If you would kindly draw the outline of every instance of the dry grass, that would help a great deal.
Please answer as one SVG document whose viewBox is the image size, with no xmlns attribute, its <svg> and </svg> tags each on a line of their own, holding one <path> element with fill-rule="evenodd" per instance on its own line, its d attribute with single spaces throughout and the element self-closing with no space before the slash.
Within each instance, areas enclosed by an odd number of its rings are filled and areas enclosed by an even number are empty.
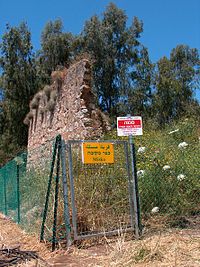
<svg viewBox="0 0 200 267">
<path fill-rule="evenodd" d="M 138 266 L 145 267 L 168 266 L 166 267 L 175 266 L 186 266 L 184 267 L 200 266 L 200 231 L 194 230 L 186 230 L 178 231 L 168 231 L 164 233 L 156 234 L 150 237 L 146 238 L 142 240 L 125 242 L 124 240 L 118 241 L 114 246 L 110 254 L 108 259 L 108 263 L 101 265 L 104 266 L 114 266 L 122 267 Z"/>
<path fill-rule="evenodd" d="M 6 217 L 0 214 L 0 248 L 11 248 L 20 247 L 21 250 L 28 250 L 35 251 L 39 252 L 39 255 L 41 258 L 48 259 L 52 257 L 52 255 L 45 245 L 39 242 L 39 238 L 33 235 L 29 235 L 27 234 L 22 230 L 21 230 L 19 226 L 10 220 Z M 40 266 L 42 266 L 41 263 Z"/>
<path fill-rule="evenodd" d="M 72 247 L 67 250 L 58 250 L 53 253 L 49 251 L 45 244 L 41 244 L 36 236 L 32 235 L 28 235 L 19 228 L 20 227 L 5 217 L 0 215 L 0 247 L 8 247 L 12 248 L 18 246 L 23 250 L 29 250 L 38 251 L 39 256 L 43 258 L 49 262 L 50 266 L 85 267 L 93 266 L 94 267 L 132 267 L 130 266 L 142 267 L 196 267 L 200 266 L 200 230 L 198 224 L 195 229 L 173 230 L 165 230 L 165 232 L 155 233 L 148 237 L 144 237 L 140 240 L 132 240 L 127 241 L 127 236 L 122 234 L 117 239 L 109 239 L 105 237 L 104 245 L 88 247 L 87 249 L 79 249 L 76 247 Z M 32 262 L 30 263 L 25 263 L 20 266 L 45 266 L 40 263 Z"/>
</svg>

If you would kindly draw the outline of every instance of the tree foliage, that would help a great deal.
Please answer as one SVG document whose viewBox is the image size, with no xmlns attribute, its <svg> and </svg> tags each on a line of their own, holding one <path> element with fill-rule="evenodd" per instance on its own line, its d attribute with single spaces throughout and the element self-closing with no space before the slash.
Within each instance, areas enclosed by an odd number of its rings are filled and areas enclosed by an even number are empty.
<svg viewBox="0 0 200 267">
<path fill-rule="evenodd" d="M 37 66 L 38 76 L 40 77 L 40 81 L 41 85 L 43 85 L 50 82 L 50 76 L 52 71 L 56 70 L 58 66 L 68 66 L 70 61 L 72 52 L 71 50 L 72 46 L 73 36 L 71 33 L 64 33 L 63 30 L 62 20 L 56 20 L 53 22 L 51 21 L 47 23 L 42 33 L 41 38 L 41 48 L 37 54 Z"/>
<path fill-rule="evenodd" d="M 102 20 L 95 16 L 93 16 L 90 20 L 85 23 L 84 31 L 82 32 L 83 46 L 84 50 L 90 53 L 93 57 L 95 61 L 94 68 L 94 90 L 97 94 L 99 100 L 100 106 L 110 114 L 113 115 L 117 112 L 116 108 L 119 103 L 126 98 L 128 90 L 130 90 L 129 75 L 130 68 L 134 64 L 137 57 L 138 50 L 137 49 L 140 44 L 138 40 L 143 29 L 142 21 L 135 17 L 130 27 L 127 26 L 127 17 L 124 11 L 118 8 L 113 4 L 111 3 L 104 12 Z"/>
<path fill-rule="evenodd" d="M 128 95 L 128 102 L 130 113 L 130 114 L 141 115 L 147 117 L 151 115 L 151 111 L 153 92 L 154 70 L 154 64 L 151 63 L 148 52 L 147 48 L 143 47 L 142 48 L 139 53 L 138 56 L 137 60 L 135 64 L 135 67 L 131 73 L 132 86 L 130 91 Z"/>
<path fill-rule="evenodd" d="M 154 111 L 157 117 L 160 124 L 168 123 L 169 122 L 176 118 L 179 118 L 184 115 L 187 111 L 188 107 L 192 104 L 196 105 L 194 99 L 194 91 L 198 84 L 198 75 L 199 57 L 197 49 L 192 49 L 187 46 L 183 45 L 179 45 L 171 51 L 170 60 L 164 57 L 158 61 L 157 65 L 156 80 L 155 82 L 156 86 L 156 92 L 154 96 Z"/>
<path fill-rule="evenodd" d="M 12 146 L 11 150 L 26 145 L 27 143 L 27 127 L 23 124 L 23 120 L 29 109 L 29 102 L 31 98 L 37 90 L 37 83 L 34 56 L 32 52 L 31 36 L 26 24 L 22 23 L 19 27 L 11 27 L 7 24 L 6 32 L 3 36 L 1 46 L 0 44 L 1 52 L 0 66 L 1 68 L 1 90 L 2 94 L 1 99 L 1 105 L 0 110 L 2 139 L 1 146 L 3 145 L 7 151 Z"/>
</svg>

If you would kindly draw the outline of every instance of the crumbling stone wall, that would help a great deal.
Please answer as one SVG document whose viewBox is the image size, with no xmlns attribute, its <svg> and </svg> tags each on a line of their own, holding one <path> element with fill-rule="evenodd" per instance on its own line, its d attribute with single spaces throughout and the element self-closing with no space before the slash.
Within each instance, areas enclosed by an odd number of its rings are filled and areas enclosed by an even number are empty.
<svg viewBox="0 0 200 267">
<path fill-rule="evenodd" d="M 91 91 L 91 67 L 89 61 L 84 59 L 76 63 L 75 63 L 68 68 L 61 71 L 54 71 L 51 76 L 52 78 L 52 84 L 49 86 L 45 86 L 44 89 L 36 94 L 30 104 L 30 111 L 27 115 L 24 122 L 29 125 L 28 147 L 28 151 L 31 151 L 53 139 L 56 135 L 61 134 L 65 140 L 80 139 L 93 139 L 100 138 L 104 132 L 110 130 L 109 120 L 95 105 L 96 100 L 94 95 Z"/>
</svg>

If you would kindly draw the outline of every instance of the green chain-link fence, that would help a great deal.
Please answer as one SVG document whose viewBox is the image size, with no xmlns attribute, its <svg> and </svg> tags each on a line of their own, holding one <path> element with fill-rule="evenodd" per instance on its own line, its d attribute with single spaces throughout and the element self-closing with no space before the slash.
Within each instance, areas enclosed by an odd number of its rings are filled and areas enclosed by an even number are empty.
<svg viewBox="0 0 200 267">
<path fill-rule="evenodd" d="M 0 170 L 0 209 L 5 215 L 10 216 L 14 220 L 18 222 L 20 221 L 20 214 L 21 216 L 20 207 L 20 190 L 19 177 L 22 177 L 25 171 L 26 167 L 26 153 L 22 153 L 9 162 L 3 167 Z"/>
<path fill-rule="evenodd" d="M 28 153 L 25 152 L 18 155 L 4 166 L 0 170 L 0 212 L 1 212 L 15 221 L 23 225 L 26 230 L 30 231 L 34 231 L 38 232 L 40 228 L 41 224 L 42 214 L 45 198 L 51 161 L 52 153 L 53 140 L 44 145 L 31 151 Z"/>
</svg>

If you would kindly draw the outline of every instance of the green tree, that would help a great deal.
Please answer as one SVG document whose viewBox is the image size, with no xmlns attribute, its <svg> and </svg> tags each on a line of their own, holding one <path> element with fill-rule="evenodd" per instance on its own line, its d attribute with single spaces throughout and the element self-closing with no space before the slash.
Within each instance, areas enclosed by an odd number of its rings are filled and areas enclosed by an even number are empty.
<svg viewBox="0 0 200 267">
<path fill-rule="evenodd" d="M 4 120 L 4 115 L 5 115 L 3 111 L 3 93 L 1 87 L 1 76 L 0 78 L 0 137 L 3 133 L 4 125 L 5 125 Z"/>
<path fill-rule="evenodd" d="M 41 38 L 41 50 L 38 51 L 37 58 L 37 72 L 40 79 L 41 87 L 45 84 L 50 82 L 50 76 L 52 71 L 56 70 L 58 66 L 68 66 L 72 56 L 72 51 L 73 35 L 70 33 L 64 33 L 63 30 L 62 20 L 56 20 L 53 22 L 51 21 L 47 23 L 42 33 Z"/>
<path fill-rule="evenodd" d="M 131 89 L 128 95 L 128 103 L 130 107 L 130 113 L 136 115 L 149 116 L 151 112 L 152 98 L 153 92 L 152 92 L 154 73 L 154 64 L 151 63 L 148 52 L 147 48 L 143 47 L 139 52 L 138 54 L 138 58 L 134 65 L 134 69 L 131 73 L 132 84 Z"/>
<path fill-rule="evenodd" d="M 186 45 L 178 45 L 177 47 L 173 49 L 170 55 L 170 60 L 173 65 L 173 69 L 176 81 L 177 81 L 179 85 L 177 88 L 176 93 L 176 97 L 174 100 L 175 109 L 174 111 L 176 115 L 176 117 L 179 117 L 186 112 L 185 107 L 189 105 L 194 99 L 194 91 L 197 86 L 199 77 L 197 77 L 198 73 L 197 70 L 200 66 L 199 56 L 198 51 L 195 47 L 194 49 Z"/>
<path fill-rule="evenodd" d="M 157 67 L 156 78 L 155 82 L 156 92 L 153 99 L 153 105 L 154 115 L 156 118 L 159 124 L 162 125 L 171 121 L 174 117 L 175 116 L 174 111 L 174 99 L 176 98 L 176 94 L 175 93 L 177 89 L 176 89 L 179 85 L 175 78 L 175 75 L 173 69 L 173 65 L 170 60 L 165 57 L 162 57 L 157 63 Z"/>
<path fill-rule="evenodd" d="M 171 51 L 170 60 L 164 57 L 158 61 L 157 66 L 157 72 L 155 81 L 156 91 L 153 104 L 154 111 L 159 123 L 162 124 L 167 123 L 175 119 L 179 118 L 188 112 L 188 108 L 193 106 L 198 107 L 198 105 L 194 99 L 194 91 L 197 86 L 198 82 L 199 55 L 197 49 L 192 49 L 187 46 L 183 45 L 179 45 Z"/>
<path fill-rule="evenodd" d="M 25 146 L 27 143 L 27 127 L 22 123 L 29 109 L 29 102 L 31 98 L 35 93 L 37 89 L 36 71 L 34 59 L 34 55 L 32 51 L 31 39 L 31 35 L 25 23 L 21 23 L 18 27 L 11 27 L 7 24 L 6 32 L 3 36 L 0 46 L 1 51 L 0 66 L 2 75 L 1 76 L 1 86 L 3 95 L 1 101 L 1 121 L 3 118 L 2 138 L 5 142 L 3 148 L 8 150 L 8 146 L 13 148 Z M 1 144 L 2 146 L 3 140 Z"/>
<path fill-rule="evenodd" d="M 137 49 L 140 44 L 138 40 L 143 29 L 142 22 L 135 17 L 130 27 L 127 26 L 127 17 L 124 11 L 118 8 L 112 3 L 111 3 L 104 12 L 102 20 L 95 16 L 85 23 L 84 30 L 81 37 L 83 41 L 83 50 L 91 54 L 95 61 L 93 71 L 94 82 L 93 89 L 96 93 L 101 107 L 112 115 L 116 114 L 120 102 L 124 101 L 130 88 L 129 73 L 132 65 L 134 64 L 137 57 L 138 50 Z"/>
</svg>

